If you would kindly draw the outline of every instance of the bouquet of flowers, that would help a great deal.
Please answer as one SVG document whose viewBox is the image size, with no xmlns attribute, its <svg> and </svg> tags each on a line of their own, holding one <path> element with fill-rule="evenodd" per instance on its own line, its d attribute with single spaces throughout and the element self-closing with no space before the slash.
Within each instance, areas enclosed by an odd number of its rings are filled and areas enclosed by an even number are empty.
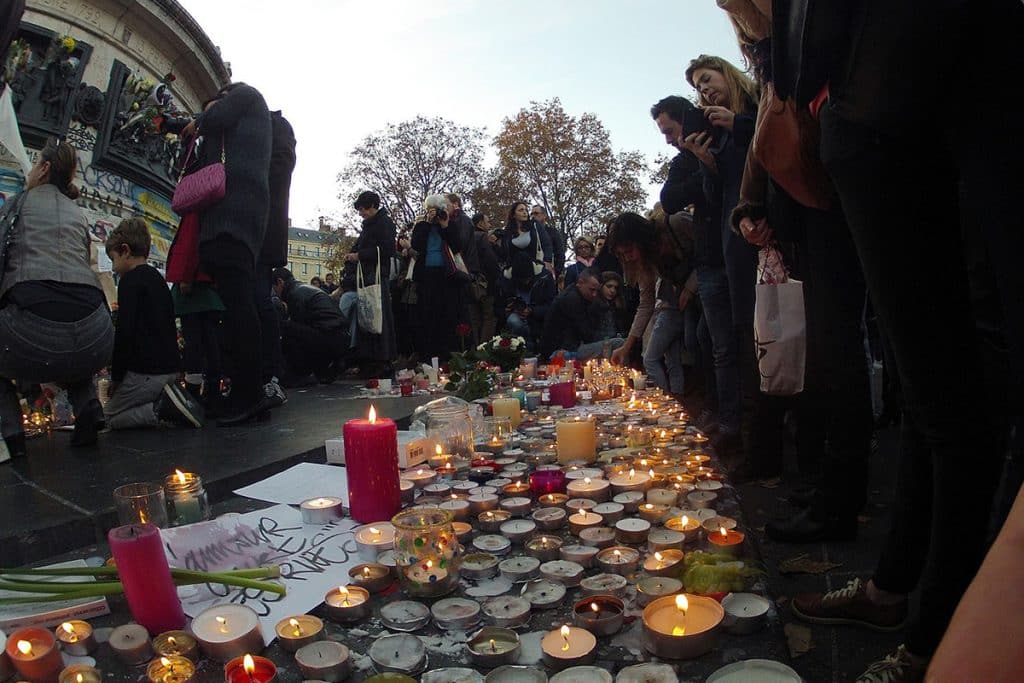
<svg viewBox="0 0 1024 683">
<path fill-rule="evenodd" d="M 452 353 L 448 364 L 449 380 L 444 389 L 469 402 L 488 396 L 497 383 L 497 370 L 486 362 L 478 359 L 472 350 L 459 353 Z"/>
<path fill-rule="evenodd" d="M 482 344 L 477 347 L 480 356 L 489 362 L 500 367 L 503 372 L 513 372 L 517 371 L 526 353 L 526 343 L 523 337 L 513 337 L 510 333 L 505 332 Z"/>
</svg>

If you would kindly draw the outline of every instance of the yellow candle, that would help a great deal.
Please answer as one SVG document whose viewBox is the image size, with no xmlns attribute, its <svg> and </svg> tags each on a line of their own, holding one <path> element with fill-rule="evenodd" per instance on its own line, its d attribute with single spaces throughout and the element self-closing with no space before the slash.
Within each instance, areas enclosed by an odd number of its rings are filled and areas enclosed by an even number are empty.
<svg viewBox="0 0 1024 683">
<path fill-rule="evenodd" d="M 581 460 L 589 463 L 596 461 L 596 433 L 595 424 L 592 420 L 575 418 L 575 420 L 560 420 L 556 426 L 556 439 L 558 451 L 558 461 L 563 464 L 575 460 Z"/>
<path fill-rule="evenodd" d="M 492 400 L 492 415 L 495 417 L 510 417 L 512 428 L 515 429 L 520 425 L 521 418 L 520 413 L 521 407 L 517 398 L 496 398 Z"/>
</svg>

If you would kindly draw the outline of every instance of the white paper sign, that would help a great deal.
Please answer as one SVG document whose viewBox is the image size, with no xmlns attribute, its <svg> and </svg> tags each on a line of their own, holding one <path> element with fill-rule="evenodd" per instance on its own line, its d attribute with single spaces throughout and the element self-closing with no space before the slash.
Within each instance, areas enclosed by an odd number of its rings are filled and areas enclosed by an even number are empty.
<svg viewBox="0 0 1024 683">
<path fill-rule="evenodd" d="M 260 617 L 265 644 L 269 644 L 275 637 L 274 626 L 283 618 L 308 612 L 321 603 L 325 595 L 331 588 L 348 583 L 348 570 L 360 563 L 352 530 L 358 525 L 348 518 L 326 525 L 303 525 L 300 511 L 285 505 L 278 505 L 267 509 L 161 531 L 167 556 L 172 567 L 208 571 L 256 568 L 266 565 L 278 565 L 281 569 L 281 582 L 288 589 L 285 596 L 250 589 L 214 584 L 183 587 L 179 592 L 185 613 L 193 617 L 213 605 L 225 603 L 244 604 L 254 609 Z"/>
<path fill-rule="evenodd" d="M 347 473 L 345 467 L 313 463 L 300 463 L 286 470 L 254 484 L 234 491 L 236 495 L 279 504 L 298 505 L 308 499 L 320 497 L 340 497 L 347 508 L 348 502 Z"/>
</svg>

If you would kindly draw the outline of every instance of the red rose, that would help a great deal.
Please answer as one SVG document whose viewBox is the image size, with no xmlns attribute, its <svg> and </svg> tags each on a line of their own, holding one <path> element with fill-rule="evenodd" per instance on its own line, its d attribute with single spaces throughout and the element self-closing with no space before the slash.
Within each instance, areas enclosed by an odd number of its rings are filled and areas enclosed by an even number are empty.
<svg viewBox="0 0 1024 683">
<path fill-rule="evenodd" d="M 467 337 L 471 334 L 471 329 L 470 325 L 465 323 L 461 323 L 456 326 L 456 332 L 459 337 Z"/>
<path fill-rule="evenodd" d="M 511 339 L 505 338 L 503 338 L 499 344 L 499 346 L 503 348 L 507 348 L 511 346 Z"/>
</svg>

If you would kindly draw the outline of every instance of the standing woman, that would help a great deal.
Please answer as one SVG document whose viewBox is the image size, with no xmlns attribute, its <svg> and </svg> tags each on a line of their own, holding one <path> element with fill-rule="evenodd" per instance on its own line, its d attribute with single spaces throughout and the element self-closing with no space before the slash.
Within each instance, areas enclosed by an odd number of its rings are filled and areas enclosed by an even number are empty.
<svg viewBox="0 0 1024 683">
<path fill-rule="evenodd" d="M 445 195 L 435 194 L 427 197 L 424 203 L 425 215 L 416 222 L 411 235 L 411 248 L 415 254 L 413 273 L 417 294 L 417 315 L 420 325 L 420 344 L 421 360 L 428 362 L 436 355 L 443 364 L 452 351 L 460 350 L 457 327 L 468 322 L 468 303 L 463 282 L 454 275 L 445 247 L 453 254 L 460 254 L 462 246 L 458 232 L 450 228 Z"/>
<path fill-rule="evenodd" d="M 90 266 L 90 240 L 87 220 L 75 201 L 80 194 L 72 182 L 77 166 L 75 151 L 68 143 L 49 138 L 28 175 L 25 192 L 7 202 L 0 213 L 0 239 L 9 240 L 4 271 L 0 276 L 0 426 L 7 450 L 12 456 L 25 455 L 25 437 L 18 397 L 11 380 L 34 383 L 56 382 L 66 386 L 76 417 L 72 446 L 94 445 L 102 412 L 91 377 L 110 361 L 115 333 L 102 289 Z"/>
<path fill-rule="evenodd" d="M 360 369 L 371 377 L 390 374 L 390 365 L 398 355 L 390 284 L 391 264 L 396 251 L 396 237 L 397 229 L 387 210 L 381 207 L 379 194 L 364 190 L 353 205 L 363 220 L 361 233 L 354 246 L 352 252 L 346 255 L 346 262 L 361 265 L 364 284 L 380 284 L 382 304 L 382 330 L 380 334 L 372 334 L 363 329 L 359 330 L 355 360 L 363 364 Z"/>
<path fill-rule="evenodd" d="M 574 246 L 575 262 L 565 269 L 564 282 L 564 287 L 568 287 L 575 283 L 580 272 L 591 267 L 594 263 L 596 251 L 593 243 L 590 239 L 581 236 L 576 242 Z"/>
<path fill-rule="evenodd" d="M 552 263 L 552 249 L 548 235 L 529 217 L 527 204 L 518 201 L 510 207 L 504 232 L 502 249 L 506 258 L 504 274 L 506 278 L 511 278 L 511 268 L 513 263 L 520 260 L 529 260 L 533 265 L 534 275 L 538 275 L 547 263 Z"/>
</svg>

